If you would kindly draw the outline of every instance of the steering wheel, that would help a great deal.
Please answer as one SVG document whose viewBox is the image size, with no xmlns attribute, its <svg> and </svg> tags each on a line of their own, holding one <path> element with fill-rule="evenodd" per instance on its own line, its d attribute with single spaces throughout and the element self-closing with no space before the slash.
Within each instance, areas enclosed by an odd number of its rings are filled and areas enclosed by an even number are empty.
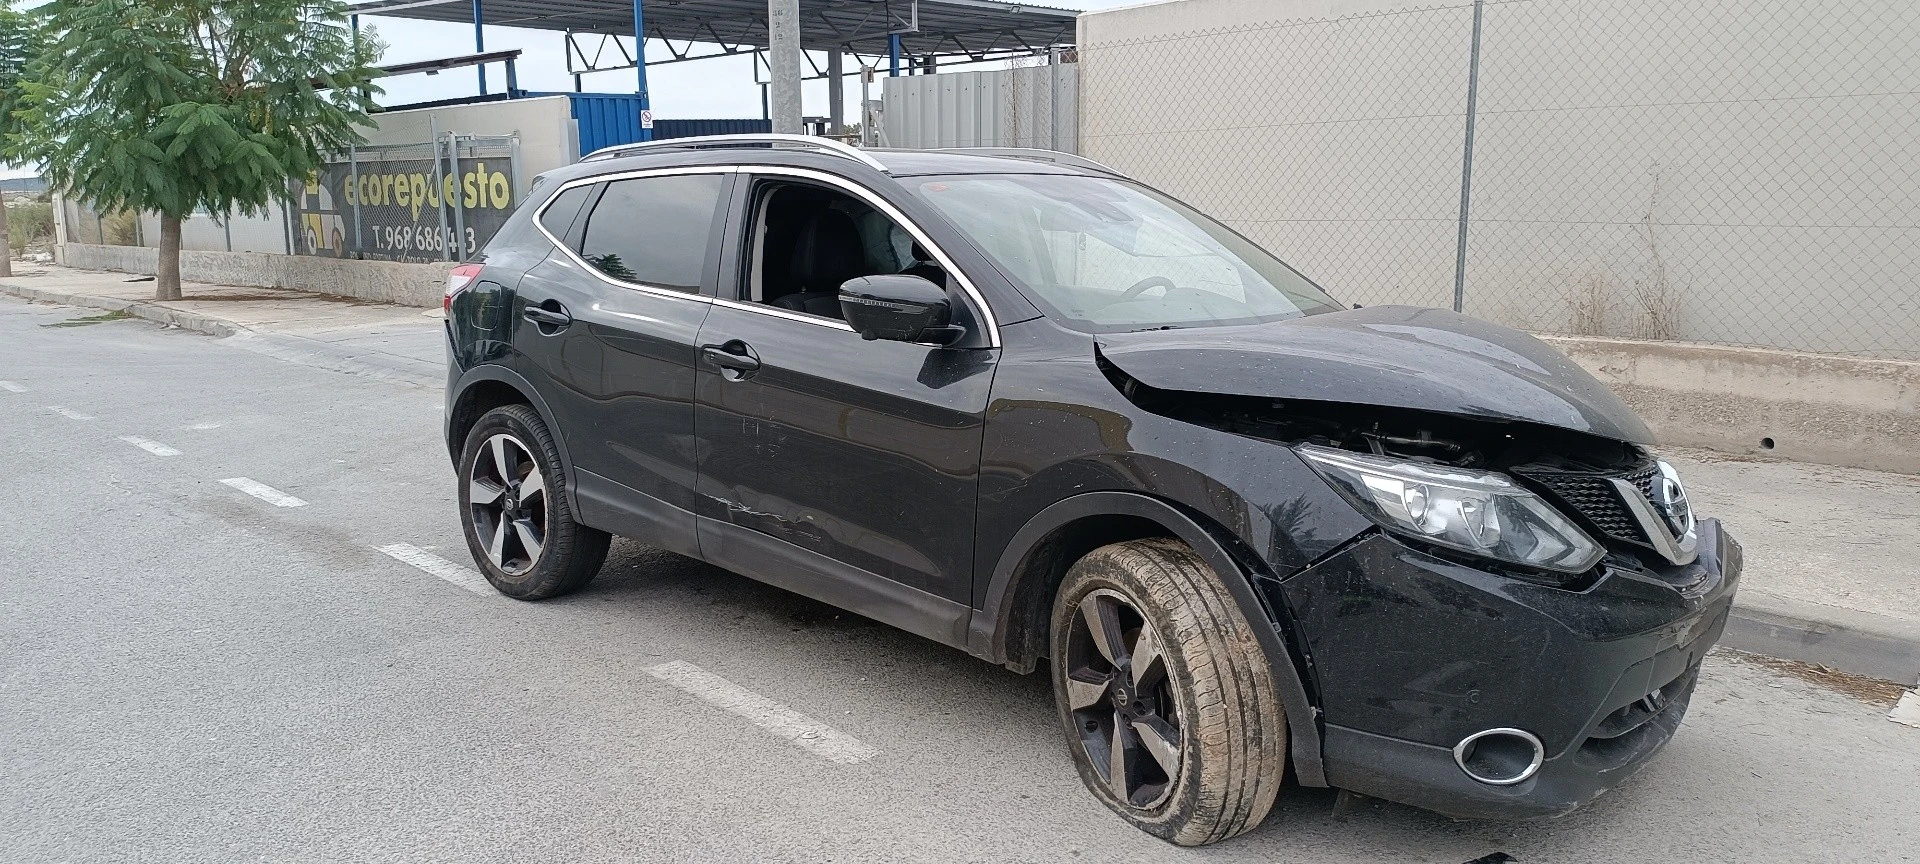
<svg viewBox="0 0 1920 864">
<path fill-rule="evenodd" d="M 1163 276 L 1150 276 L 1139 281 L 1125 291 L 1122 296 L 1108 306 L 1126 302 L 1135 299 L 1149 289 L 1155 287 L 1160 287 L 1170 292 L 1178 287 L 1173 281 Z"/>
</svg>

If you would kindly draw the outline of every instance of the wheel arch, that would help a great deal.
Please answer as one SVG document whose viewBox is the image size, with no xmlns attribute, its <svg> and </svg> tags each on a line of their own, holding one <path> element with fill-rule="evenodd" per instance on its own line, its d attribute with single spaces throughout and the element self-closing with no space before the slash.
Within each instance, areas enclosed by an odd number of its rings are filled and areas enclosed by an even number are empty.
<svg viewBox="0 0 1920 864">
<path fill-rule="evenodd" d="M 511 404 L 526 404 L 536 412 L 549 431 L 559 452 L 567 478 L 566 488 L 570 504 L 577 512 L 577 501 L 573 500 L 572 461 L 568 452 L 566 439 L 546 402 L 526 379 L 508 368 L 493 364 L 479 364 L 467 370 L 456 383 L 446 409 L 445 432 L 449 456 L 458 471 L 461 452 L 468 432 L 481 416 L 495 408 Z"/>
<path fill-rule="evenodd" d="M 1082 493 L 1056 502 L 1035 515 L 1017 532 L 997 560 L 982 608 L 974 612 L 968 635 L 970 653 L 1019 671 L 1030 672 L 1045 652 L 1047 623 L 1055 590 L 1069 567 L 1087 552 L 1110 543 L 1161 536 L 1179 539 L 1197 552 L 1218 575 L 1254 630 L 1257 639 L 1268 656 L 1290 732 L 1289 752 L 1302 785 L 1325 786 L 1318 718 L 1291 651 L 1271 616 L 1257 596 L 1245 568 L 1218 532 L 1170 502 L 1140 493 L 1107 491 Z"/>
</svg>

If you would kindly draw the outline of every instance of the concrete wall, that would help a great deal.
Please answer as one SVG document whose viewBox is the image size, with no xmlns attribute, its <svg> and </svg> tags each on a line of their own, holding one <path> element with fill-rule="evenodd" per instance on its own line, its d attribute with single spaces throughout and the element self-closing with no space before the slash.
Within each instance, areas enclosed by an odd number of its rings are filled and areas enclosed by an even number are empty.
<svg viewBox="0 0 1920 864">
<path fill-rule="evenodd" d="M 1015 147 L 1077 152 L 1078 64 L 1061 64 L 1008 69 L 883 78 L 883 119 L 880 146 L 922 149 L 946 147 Z"/>
<path fill-rule="evenodd" d="M 1920 62 L 1920 4 L 1910 0 L 1536 0 L 1485 5 L 1466 279 L 1466 312 L 1537 331 L 1729 343 L 1920 360 L 1920 171 Z M 1473 22 L 1471 3 L 1428 6 L 1405 0 L 1179 0 L 1080 17 L 1081 152 L 1187 199 L 1275 250 L 1347 300 L 1451 305 Z"/>
<path fill-rule="evenodd" d="M 1548 341 L 1605 382 L 1646 420 L 1664 444 L 1700 447 L 1733 453 L 1920 474 L 1920 363 L 1702 345 L 1578 337 L 1546 337 Z"/>
<path fill-rule="evenodd" d="M 277 254 L 205 251 L 182 251 L 181 268 L 183 281 L 227 285 L 304 290 L 409 306 L 434 307 L 441 305 L 448 265 L 349 260 Z M 152 248 L 67 243 L 57 248 L 61 265 L 85 269 L 151 274 L 157 271 L 157 250 Z"/>
</svg>

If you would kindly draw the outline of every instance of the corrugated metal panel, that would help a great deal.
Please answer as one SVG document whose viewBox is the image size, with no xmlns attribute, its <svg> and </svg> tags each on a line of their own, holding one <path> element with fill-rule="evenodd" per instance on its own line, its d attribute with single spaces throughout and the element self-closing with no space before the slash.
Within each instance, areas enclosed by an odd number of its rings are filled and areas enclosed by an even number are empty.
<svg viewBox="0 0 1920 864">
<path fill-rule="evenodd" d="M 570 93 L 571 113 L 577 124 L 580 150 L 583 155 L 605 147 L 640 141 L 640 97 L 636 94 L 590 94 Z"/>
<path fill-rule="evenodd" d="M 772 132 L 770 121 L 763 119 L 675 119 L 655 121 L 654 140 L 729 134 L 764 134 Z"/>
<path fill-rule="evenodd" d="M 640 103 L 637 94 L 591 94 L 569 93 L 572 114 L 578 128 L 581 155 L 603 148 L 640 141 Z M 713 135 L 766 133 L 770 131 L 770 121 L 763 119 L 726 119 L 677 119 L 656 121 L 653 131 L 654 140 Z"/>
<path fill-rule="evenodd" d="M 883 117 L 881 136 L 883 146 L 919 149 L 945 147 L 1022 147 L 1077 152 L 1078 64 L 1061 64 L 1002 70 L 993 70 L 883 79 Z"/>
</svg>

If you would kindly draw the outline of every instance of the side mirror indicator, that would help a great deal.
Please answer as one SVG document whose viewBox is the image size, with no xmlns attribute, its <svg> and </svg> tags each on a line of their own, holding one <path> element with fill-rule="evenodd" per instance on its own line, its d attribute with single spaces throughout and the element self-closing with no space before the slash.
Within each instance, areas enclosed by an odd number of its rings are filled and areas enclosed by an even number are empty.
<svg viewBox="0 0 1920 864">
<path fill-rule="evenodd" d="M 879 275 L 851 279 L 841 286 L 839 296 L 843 317 L 863 339 L 898 341 L 944 347 L 958 343 L 966 334 L 966 328 L 952 324 L 952 302 L 943 289 L 923 277 L 904 275 Z"/>
</svg>

